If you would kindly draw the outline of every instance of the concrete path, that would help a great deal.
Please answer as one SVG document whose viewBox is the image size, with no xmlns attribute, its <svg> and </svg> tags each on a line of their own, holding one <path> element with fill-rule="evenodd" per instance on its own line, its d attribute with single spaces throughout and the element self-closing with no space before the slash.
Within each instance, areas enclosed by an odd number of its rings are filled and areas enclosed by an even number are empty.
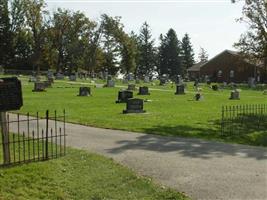
<svg viewBox="0 0 267 200">
<path fill-rule="evenodd" d="M 185 193 L 194 199 L 214 199 L 262 200 L 267 199 L 267 148 L 254 147 L 242 145 L 235 145 L 216 142 L 206 141 L 198 139 L 189 139 L 174 137 L 164 137 L 146 134 L 127 132 L 123 131 L 102 129 L 70 124 L 66 124 L 68 137 L 67 138 L 67 145 L 76 148 L 83 149 L 110 157 L 134 170 L 138 173 L 147 176 L 152 177 L 155 181 Z M 11 130 L 16 132 L 16 128 L 11 125 Z M 41 120 L 41 128 L 45 125 L 43 120 Z M 21 129 L 26 129 L 25 125 L 21 124 Z M 15 117 L 11 114 L 11 119 Z"/>
</svg>

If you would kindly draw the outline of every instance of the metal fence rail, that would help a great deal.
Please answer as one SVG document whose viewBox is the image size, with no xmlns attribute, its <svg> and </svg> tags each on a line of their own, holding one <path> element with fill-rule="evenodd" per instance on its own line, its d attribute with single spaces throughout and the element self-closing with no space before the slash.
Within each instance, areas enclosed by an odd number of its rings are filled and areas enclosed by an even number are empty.
<svg viewBox="0 0 267 200">
<path fill-rule="evenodd" d="M 40 118 L 39 113 L 36 113 L 36 117 L 30 117 L 29 112 L 26 116 L 18 114 L 14 115 L 12 115 L 11 119 L 9 114 L 7 114 L 6 122 L 0 122 L 1 124 L 6 123 L 8 131 L 8 141 L 0 141 L 0 166 L 6 166 L 23 163 L 46 160 L 63 156 L 66 154 L 66 138 L 65 115 L 65 110 L 62 116 L 58 116 L 56 110 L 50 117 L 48 109 L 45 114 L 45 118 Z M 4 146 L 9 147 L 4 149 Z M 7 150 L 7 156 L 3 156 L 6 155 Z"/>
<path fill-rule="evenodd" d="M 263 104 L 254 104 L 252 105 L 245 105 L 223 106 L 222 109 L 221 130 L 221 135 L 229 135 L 248 134 L 252 132 L 263 131 L 267 131 L 267 105 Z"/>
</svg>

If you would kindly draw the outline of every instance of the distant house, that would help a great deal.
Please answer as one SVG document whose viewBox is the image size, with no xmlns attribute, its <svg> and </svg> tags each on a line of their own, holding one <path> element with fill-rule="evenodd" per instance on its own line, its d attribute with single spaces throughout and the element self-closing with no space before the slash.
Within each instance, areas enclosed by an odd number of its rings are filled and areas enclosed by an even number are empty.
<svg viewBox="0 0 267 200">
<path fill-rule="evenodd" d="M 198 63 L 188 69 L 188 75 L 191 80 L 198 79 L 202 79 L 207 78 L 213 82 L 238 82 L 236 83 L 244 82 L 248 82 L 249 79 L 254 79 L 261 82 L 261 71 L 260 67 L 256 66 L 257 65 L 252 64 L 242 57 L 238 52 L 227 50 L 225 50 L 213 58 L 206 62 Z"/>
</svg>

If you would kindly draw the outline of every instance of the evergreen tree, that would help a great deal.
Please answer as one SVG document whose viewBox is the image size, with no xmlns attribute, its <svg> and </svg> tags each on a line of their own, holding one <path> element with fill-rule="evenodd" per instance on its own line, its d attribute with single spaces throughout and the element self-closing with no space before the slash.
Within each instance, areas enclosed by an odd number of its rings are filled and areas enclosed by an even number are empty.
<svg viewBox="0 0 267 200">
<path fill-rule="evenodd" d="M 208 60 L 208 55 L 204 48 L 200 47 L 200 51 L 198 56 L 199 62 L 207 62 Z"/>
<path fill-rule="evenodd" d="M 137 72 L 139 77 L 150 75 L 151 76 L 154 69 L 155 63 L 155 52 L 154 41 L 152 38 L 151 30 L 146 21 L 142 26 L 140 30 L 140 33 L 138 38 L 139 54 L 138 72 Z"/>
<path fill-rule="evenodd" d="M 185 74 L 187 69 L 193 66 L 194 62 L 194 54 L 191 42 L 190 43 L 190 38 L 188 34 L 186 33 L 182 40 L 182 50 L 183 66 L 183 70 L 182 68 L 183 72 L 182 75 L 184 75 Z"/>
<path fill-rule="evenodd" d="M 158 73 L 161 75 L 165 74 L 169 74 L 170 73 L 167 63 L 167 59 L 168 59 L 167 57 L 166 44 L 167 46 L 165 37 L 161 34 L 160 35 L 159 39 L 160 41 L 160 46 L 158 48 L 158 54 L 157 59 Z"/>
<path fill-rule="evenodd" d="M 168 74 L 171 78 L 175 78 L 177 75 L 182 74 L 182 66 L 181 47 L 180 42 L 177 37 L 176 32 L 172 29 L 170 29 L 166 35 L 165 37 L 161 36 L 161 45 L 159 49 L 160 55 L 160 60 L 161 64 L 160 65 L 161 70 L 161 74 Z"/>
</svg>

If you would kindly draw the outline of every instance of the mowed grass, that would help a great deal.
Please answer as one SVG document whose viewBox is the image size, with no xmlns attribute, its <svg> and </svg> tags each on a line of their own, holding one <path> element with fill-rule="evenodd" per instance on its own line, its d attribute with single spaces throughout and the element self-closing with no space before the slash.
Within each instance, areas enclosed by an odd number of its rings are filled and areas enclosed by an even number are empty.
<svg viewBox="0 0 267 200">
<path fill-rule="evenodd" d="M 135 200 L 133 199 L 160 200 L 166 199 L 173 200 L 179 200 L 188 199 L 184 195 L 154 183 L 150 179 L 135 175 L 132 171 L 120 165 L 115 163 L 111 160 L 98 155 L 88 153 L 81 150 L 68 149 L 66 156 L 55 160 L 51 160 L 43 162 L 27 164 L 10 168 L 0 168 L 0 199 L 6 200 L 11 199 L 21 199 L 75 199 L 102 200 L 106 199 L 111 200 Z"/>
<path fill-rule="evenodd" d="M 127 85 L 120 84 L 120 88 L 95 88 L 91 87 L 93 96 L 89 97 L 77 97 L 79 86 L 86 86 L 86 83 L 72 83 L 65 81 L 56 81 L 52 88 L 48 88 L 46 92 L 40 92 L 38 93 L 32 92 L 33 84 L 25 81 L 23 84 L 24 105 L 20 111 L 21 113 L 25 113 L 29 112 L 34 115 L 37 111 L 44 112 L 48 108 L 52 113 L 54 110 L 61 111 L 66 108 L 67 117 L 67 121 L 91 126 L 140 132 L 172 136 L 194 137 L 246 144 L 255 145 L 267 146 L 267 135 L 266 131 L 256 132 L 250 132 L 240 135 L 231 135 L 227 137 L 222 137 L 220 131 L 221 109 L 223 105 L 263 104 L 266 104 L 266 95 L 263 95 L 263 91 L 245 89 L 240 92 L 241 100 L 229 100 L 230 93 L 229 89 L 221 91 L 214 91 L 202 84 L 204 100 L 200 101 L 194 101 L 193 97 L 195 93 L 192 83 L 187 85 L 187 94 L 183 95 L 174 95 L 175 88 L 170 85 L 164 86 L 153 86 L 149 85 L 151 95 L 147 96 L 141 96 L 137 95 L 138 91 L 134 91 L 134 97 L 151 100 L 144 103 L 144 108 L 147 112 L 144 114 L 122 114 L 123 109 L 125 109 L 126 104 L 115 104 L 119 90 Z"/>
</svg>

